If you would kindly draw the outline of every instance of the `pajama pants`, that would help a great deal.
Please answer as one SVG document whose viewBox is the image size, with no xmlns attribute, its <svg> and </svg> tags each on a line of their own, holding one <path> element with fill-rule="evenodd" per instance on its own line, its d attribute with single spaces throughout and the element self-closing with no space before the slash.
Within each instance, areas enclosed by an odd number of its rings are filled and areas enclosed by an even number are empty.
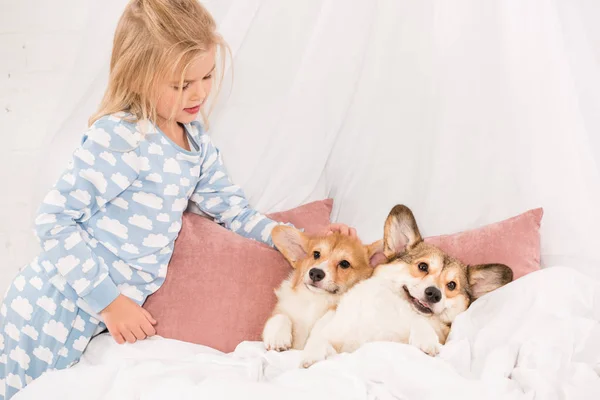
<svg viewBox="0 0 600 400">
<path fill-rule="evenodd" d="M 48 281 L 43 272 L 37 273 L 31 266 L 27 266 L 17 275 L 6 294 L 0 309 L 0 400 L 8 400 L 33 380 L 39 377 L 46 371 L 68 368 L 77 362 L 97 328 L 106 328 L 103 324 L 77 307 L 74 301 L 68 299 L 62 294 Z"/>
</svg>

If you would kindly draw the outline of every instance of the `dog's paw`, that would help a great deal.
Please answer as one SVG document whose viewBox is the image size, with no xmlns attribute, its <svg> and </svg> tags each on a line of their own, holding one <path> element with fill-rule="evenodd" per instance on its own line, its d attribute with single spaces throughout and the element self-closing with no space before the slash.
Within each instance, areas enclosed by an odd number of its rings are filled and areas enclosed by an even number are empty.
<svg viewBox="0 0 600 400">
<path fill-rule="evenodd" d="M 291 321 L 287 316 L 279 314 L 268 320 L 263 333 L 263 340 L 266 350 L 284 351 L 289 350 L 292 345 L 292 330 Z"/>
<path fill-rule="evenodd" d="M 428 329 L 412 329 L 410 335 L 409 340 L 409 344 L 414 346 L 418 348 L 427 354 L 431 356 L 435 356 L 440 352 L 441 346 L 437 335 L 434 330 L 427 326 Z"/>
<path fill-rule="evenodd" d="M 301 367 L 304 368 L 308 368 L 317 362 L 325 360 L 327 355 L 326 352 L 304 351 L 303 350 L 302 356 Z"/>
<path fill-rule="evenodd" d="M 302 352 L 301 368 L 308 368 L 317 362 L 322 361 L 337 353 L 334 348 L 331 344 L 326 341 L 317 340 L 313 340 L 308 343 Z"/>
</svg>

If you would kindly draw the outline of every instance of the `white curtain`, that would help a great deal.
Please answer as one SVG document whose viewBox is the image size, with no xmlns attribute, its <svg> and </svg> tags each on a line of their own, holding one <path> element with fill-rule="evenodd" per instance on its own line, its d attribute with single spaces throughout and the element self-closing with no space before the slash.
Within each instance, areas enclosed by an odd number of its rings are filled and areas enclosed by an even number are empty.
<svg viewBox="0 0 600 400">
<path fill-rule="evenodd" d="M 384 218 L 393 204 L 404 203 L 412 207 L 424 235 L 449 233 L 490 223 L 541 205 L 545 210 L 542 228 L 542 253 L 545 266 L 568 263 L 600 278 L 600 268 L 588 267 L 600 259 L 600 65 L 600 2 L 594 0 L 213 0 L 207 2 L 233 52 L 233 84 L 229 73 L 211 121 L 211 133 L 234 180 L 244 188 L 252 204 L 263 212 L 280 210 L 329 196 L 335 198 L 334 219 L 356 226 L 365 242 L 381 237 Z M 40 172 L 39 199 L 60 172 L 105 89 L 112 33 L 125 0 L 97 0 L 89 20 L 88 39 L 57 113 L 61 118 L 49 134 L 47 161 Z"/>
</svg>

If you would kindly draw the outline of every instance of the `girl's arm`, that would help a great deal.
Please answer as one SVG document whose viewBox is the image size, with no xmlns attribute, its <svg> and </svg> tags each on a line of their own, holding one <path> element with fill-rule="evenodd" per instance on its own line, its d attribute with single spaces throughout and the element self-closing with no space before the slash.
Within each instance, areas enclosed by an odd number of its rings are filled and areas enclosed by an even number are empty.
<svg viewBox="0 0 600 400">
<path fill-rule="evenodd" d="M 216 222 L 243 236 L 257 240 L 273 247 L 271 236 L 272 228 L 280 223 L 270 219 L 252 208 L 249 204 L 241 188 L 231 182 L 223 164 L 220 153 L 211 141 L 208 135 L 202 135 L 202 141 L 205 148 L 204 159 L 201 169 L 200 178 L 191 199 L 202 211 L 214 218 Z"/>
<path fill-rule="evenodd" d="M 86 220 L 108 202 L 112 200 L 135 181 L 139 173 L 137 150 L 125 151 L 131 148 L 122 137 L 113 133 L 116 125 L 110 121 L 104 124 L 99 120 L 84 136 L 82 143 L 75 151 L 68 168 L 45 197 L 35 220 L 35 232 L 44 250 L 40 263 L 49 273 L 62 275 L 79 296 L 83 298 L 95 312 L 99 312 L 116 299 L 119 294 L 118 288 L 109 276 L 108 267 L 94 253 L 92 248 L 101 245 L 94 239 L 90 239 L 87 232 L 83 231 L 77 222 Z"/>
</svg>

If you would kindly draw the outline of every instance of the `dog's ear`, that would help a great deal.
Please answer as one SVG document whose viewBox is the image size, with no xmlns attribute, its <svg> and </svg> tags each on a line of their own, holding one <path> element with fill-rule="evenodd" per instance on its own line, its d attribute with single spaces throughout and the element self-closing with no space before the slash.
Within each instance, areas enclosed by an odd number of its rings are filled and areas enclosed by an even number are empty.
<svg viewBox="0 0 600 400">
<path fill-rule="evenodd" d="M 468 266 L 468 272 L 467 274 L 470 287 L 471 295 L 473 301 L 486 294 L 498 288 L 507 284 L 513 280 L 513 272 L 509 267 L 503 264 L 481 264 L 483 265 Z"/>
<path fill-rule="evenodd" d="M 401 254 L 409 250 L 422 241 L 422 238 L 412 211 L 407 207 L 403 205 L 396 205 L 390 212 L 386 220 L 384 230 L 384 248 L 383 252 L 388 259 Z"/>
<path fill-rule="evenodd" d="M 272 240 L 276 247 L 294 268 L 295 268 L 297 262 L 305 257 L 307 252 L 308 239 L 304 233 L 293 227 L 284 225 L 278 225 L 273 228 L 271 235 Z"/>
<path fill-rule="evenodd" d="M 384 253 L 384 241 L 385 240 L 381 239 L 366 246 L 369 262 L 372 267 L 376 267 L 378 265 L 386 262 L 387 258 Z"/>
</svg>

